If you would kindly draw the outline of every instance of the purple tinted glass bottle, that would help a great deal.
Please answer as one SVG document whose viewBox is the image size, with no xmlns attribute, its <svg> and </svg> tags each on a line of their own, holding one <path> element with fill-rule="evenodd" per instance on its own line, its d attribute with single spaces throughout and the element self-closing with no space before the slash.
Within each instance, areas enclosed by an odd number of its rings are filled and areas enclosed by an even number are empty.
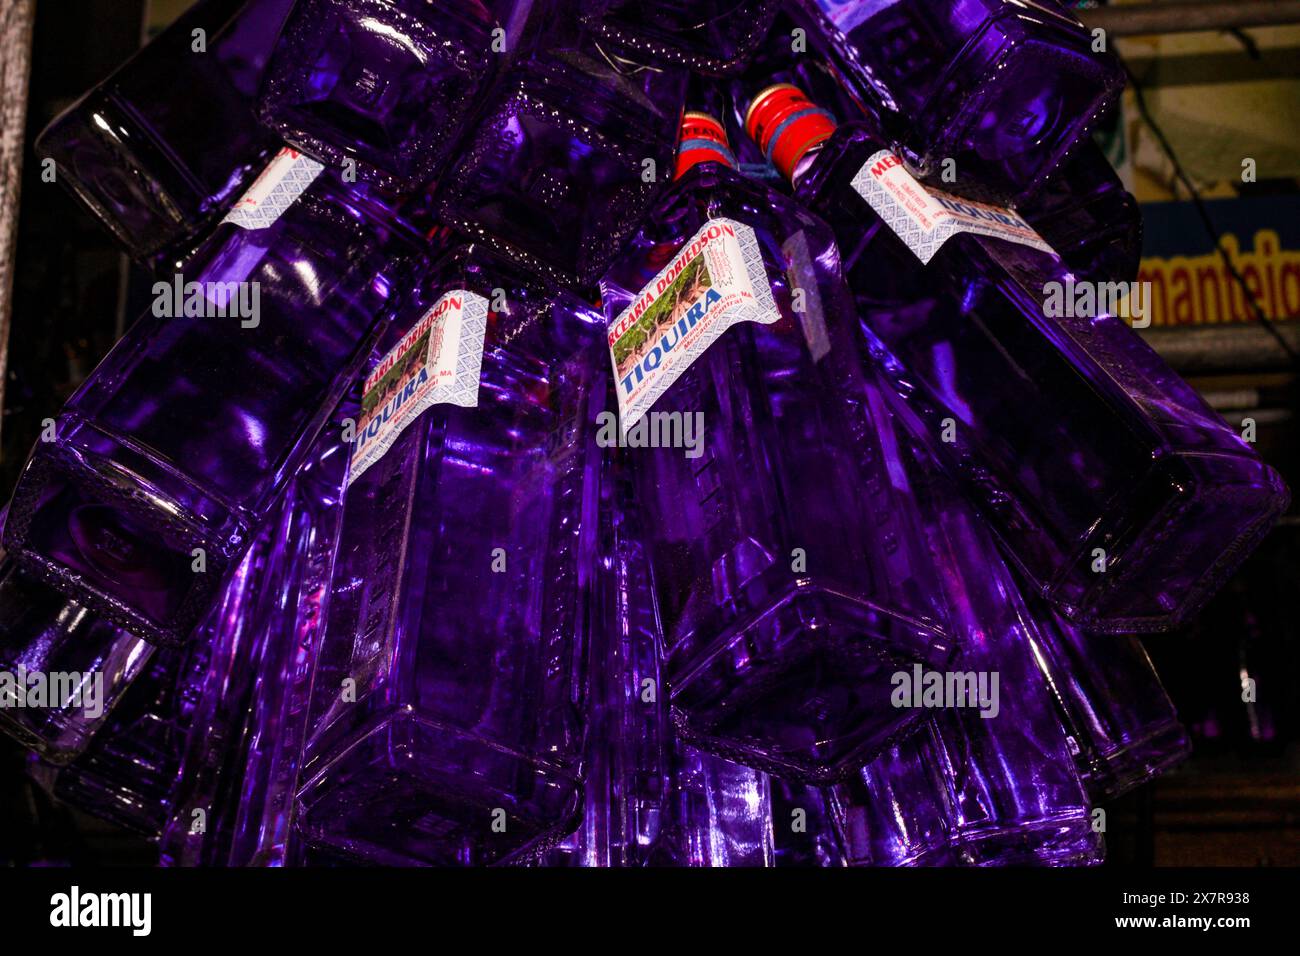
<svg viewBox="0 0 1300 956">
<path fill-rule="evenodd" d="M 558 284 L 593 284 L 638 222 L 669 173 L 686 80 L 684 71 L 610 64 L 591 48 L 559 46 L 517 64 L 502 80 L 456 162 L 445 178 L 436 204 L 441 221 Z"/>
<path fill-rule="evenodd" d="M 797 130 L 820 124 L 821 133 L 767 144 L 805 204 L 828 221 L 836 233 L 862 321 L 863 342 L 925 418 L 939 452 L 1039 591 L 1089 629 L 1120 632 L 1169 629 L 1195 612 L 1259 541 L 1287 505 L 1288 492 L 1277 474 L 1113 312 L 1076 297 L 1086 286 L 1009 210 L 962 202 L 917 184 L 867 123 L 835 126 L 790 86 L 756 97 L 750 128 L 765 143 L 786 112 L 801 116 L 780 129 Z M 930 228 L 902 210 L 901 194 L 932 217 Z M 1062 308 L 1050 306 L 1055 289 Z"/>
<path fill-rule="evenodd" d="M 187 648 L 158 649 L 85 751 L 65 767 L 42 763 L 34 767 L 34 775 L 57 799 L 154 840 L 162 836 L 175 809 L 183 752 L 208 703 L 214 686 L 233 676 L 221 655 L 233 648 L 252 616 L 247 610 L 256 598 L 256 590 L 270 549 L 265 538 L 250 550 L 236 570 L 220 600 Z"/>
<path fill-rule="evenodd" d="M 888 706 L 888 674 L 903 662 L 943 659 L 951 648 L 934 621 L 926 557 L 915 545 L 915 505 L 892 460 L 892 427 L 879 388 L 859 361 L 851 338 L 853 319 L 832 238 L 821 222 L 782 196 L 734 173 L 721 124 L 709 116 L 687 113 L 677 183 L 654 209 L 601 284 L 621 413 L 619 424 L 641 503 L 659 614 L 667 646 L 666 673 L 678 728 L 694 744 L 774 772 L 822 780 L 849 771 L 917 718 Z M 646 427 L 661 435 L 664 425 L 678 430 L 672 447 L 648 440 Z"/>
<path fill-rule="evenodd" d="M 323 430 L 307 466 L 296 475 L 290 494 L 290 510 L 273 582 L 267 587 L 272 599 L 265 618 L 268 635 L 256 685 L 252 692 L 241 746 L 238 790 L 233 800 L 230 866 L 286 866 L 293 858 L 291 823 L 310 696 L 311 666 L 320 643 L 326 611 L 331 571 L 341 525 L 343 484 L 350 447 L 339 440 L 346 420 L 356 421 L 357 410 L 350 398 L 335 412 L 332 423 Z"/>
<path fill-rule="evenodd" d="M 1082 776 L 1094 800 L 1111 800 L 1153 779 L 1186 758 L 1190 749 L 1188 738 L 1144 648 L 1136 638 L 1120 635 L 1089 635 L 1040 604 L 1033 610 L 1038 625 L 1032 636 L 1038 661 L 1052 689 Z"/>
<path fill-rule="evenodd" d="M 602 46 L 633 61 L 685 66 L 702 74 L 729 74 L 741 70 L 769 31 L 780 0 L 664 0 L 651 4 L 628 0 L 581 0 L 582 17 Z"/>
<path fill-rule="evenodd" d="M 177 770 L 177 755 L 184 742 L 183 715 L 177 720 L 178 709 L 186 689 L 178 684 L 177 673 L 185 655 L 179 648 L 159 649 L 86 749 L 64 767 L 33 758 L 28 774 L 57 800 L 150 839 L 157 839 L 167 818 L 169 798 Z"/>
<path fill-rule="evenodd" d="M 202 0 L 116 72 L 53 121 L 37 140 L 36 155 L 55 160 L 58 179 L 82 200 L 138 261 L 159 267 L 183 254 L 254 178 L 280 144 L 256 123 L 252 106 L 263 68 L 292 0 Z M 195 31 L 202 30 L 203 48 L 198 50 Z"/>
<path fill-rule="evenodd" d="M 828 791 L 775 778 L 770 779 L 775 865 L 781 867 L 837 867 L 846 865 L 845 855 L 833 824 L 833 809 Z"/>
<path fill-rule="evenodd" d="M 931 720 L 926 722 L 917 732 L 890 747 L 846 781 L 828 790 L 827 797 L 838 840 L 848 865 L 858 867 L 949 866 L 961 863 L 953 842 L 955 821 L 949 782 L 942 777 L 942 745 Z"/>
<path fill-rule="evenodd" d="M 766 774 L 685 746 L 674 740 L 661 671 L 661 646 L 641 515 L 621 451 L 605 457 L 601 504 L 603 601 L 593 602 L 599 623 L 592 628 L 590 670 L 592 683 L 582 827 L 543 858 L 546 865 L 620 866 L 773 866 L 780 847 L 773 837 L 772 786 Z"/>
<path fill-rule="evenodd" d="M 1091 124 L 1115 102 L 1124 85 L 1124 72 L 1111 54 L 1093 52 L 1093 36 L 1054 0 L 798 0 L 796 8 L 814 43 L 820 45 L 854 95 L 880 117 L 891 144 L 923 178 L 942 171 L 944 160 L 955 160 L 962 193 L 1008 201 L 1031 193 L 1083 137 Z"/>
<path fill-rule="evenodd" d="M 0 551 L 0 670 L 24 690 L 23 696 L 0 707 L 0 728 L 52 764 L 65 765 L 83 752 L 136 677 L 146 668 L 153 648 L 143 641 L 99 619 L 76 602 L 23 571 Z M 39 700 L 29 701 L 26 689 L 40 690 Z"/>
<path fill-rule="evenodd" d="M 1135 199 L 1123 186 L 1100 147 L 1090 141 L 1081 146 L 1065 164 L 1020 211 L 1079 279 L 1094 282 L 1134 282 L 1138 276 L 1142 250 L 1143 230 L 1140 210 Z"/>
<path fill-rule="evenodd" d="M 1037 630 L 991 537 L 921 446 L 913 443 L 905 452 L 922 505 L 928 545 L 935 556 L 960 650 L 947 668 L 931 673 L 941 679 L 941 693 L 929 700 L 925 695 L 932 677 L 916 669 L 894 675 L 897 707 L 923 707 L 930 718 L 924 729 L 872 763 L 832 795 L 838 823 L 852 862 L 859 865 L 935 865 L 956 862 L 967 865 L 1086 864 L 1100 861 L 1101 841 L 1092 828 L 1088 801 L 1050 690 L 1037 664 Z"/>
<path fill-rule="evenodd" d="M 672 788 L 663 834 L 650 861 L 654 866 L 705 867 L 771 867 L 776 865 L 770 782 L 768 774 L 697 749 L 678 741 L 673 765 Z"/>
<path fill-rule="evenodd" d="M 170 283 L 157 283 L 154 310 L 138 321 L 64 407 L 53 442 L 38 442 L 19 481 L 4 532 L 5 546 L 27 569 L 140 636 L 156 643 L 180 642 L 204 616 L 320 427 L 365 358 L 393 276 L 401 269 L 407 247 L 400 224 L 361 190 L 349 188 L 308 158 L 286 150 L 275 160 L 199 252 Z"/>
<path fill-rule="evenodd" d="M 671 763 L 674 741 L 660 668 L 660 649 L 647 565 L 632 488 L 614 453 L 605 455 L 601 464 L 601 495 L 598 508 L 600 534 L 597 586 L 592 602 L 588 670 L 590 681 L 582 822 L 577 831 L 541 858 L 544 866 L 631 867 L 647 865 L 662 837 L 669 804 Z"/>
<path fill-rule="evenodd" d="M 259 108 L 262 121 L 289 142 L 336 167 L 355 161 L 359 177 L 387 189 L 410 190 L 432 179 L 455 146 L 475 101 L 491 81 L 498 54 L 493 49 L 495 21 L 479 0 L 298 0 L 281 36 L 268 69 Z"/>
<path fill-rule="evenodd" d="M 1014 590 L 1014 581 L 989 537 L 971 512 L 955 509 L 944 516 L 942 533 L 951 553 L 954 571 L 964 577 L 965 595 L 958 593 L 953 603 L 965 599 L 970 605 L 953 609 L 962 631 L 963 644 L 953 669 L 997 676 L 996 713 L 989 707 L 946 709 L 935 718 L 936 735 L 941 745 L 939 773 L 951 783 L 955 844 L 964 862 L 975 865 L 1040 864 L 1073 865 L 1101 862 L 1101 836 L 1093 830 L 1087 794 L 1076 770 L 1046 682 L 1038 670 L 1031 636 L 1036 628 Z"/>
<path fill-rule="evenodd" d="M 319 451 L 345 451 L 335 420 L 313 446 L 313 460 L 296 476 L 240 572 L 211 621 L 197 637 L 205 642 L 203 674 L 194 691 L 196 702 L 178 758 L 177 784 L 169 797 L 169 818 L 160 837 L 161 862 L 171 866 L 224 865 L 229 861 L 237 818 L 245 806 L 250 749 L 262 743 L 265 697 L 283 685 L 277 668 L 286 647 L 293 643 L 300 550 L 310 542 L 312 528 L 305 525 L 302 507 L 307 490 L 302 485 L 318 464 Z"/>
<path fill-rule="evenodd" d="M 399 315 L 366 381 L 323 642 L 315 667 L 296 826 L 307 843 L 369 862 L 465 864 L 514 861 L 577 823 L 586 686 L 583 664 L 595 551 L 598 453 L 593 426 L 608 389 L 598 313 L 573 297 L 553 292 L 475 245 L 458 246 L 427 270 Z"/>
</svg>

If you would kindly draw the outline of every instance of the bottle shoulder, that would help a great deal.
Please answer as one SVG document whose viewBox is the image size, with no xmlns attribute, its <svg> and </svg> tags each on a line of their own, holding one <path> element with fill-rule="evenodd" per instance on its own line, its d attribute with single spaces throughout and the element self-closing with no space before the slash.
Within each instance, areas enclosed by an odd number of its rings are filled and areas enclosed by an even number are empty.
<svg viewBox="0 0 1300 956">
<path fill-rule="evenodd" d="M 802 202 L 815 209 L 835 191 L 844 188 L 873 157 L 890 148 L 880 134 L 867 123 L 856 122 L 840 125 L 836 131 L 796 173 L 795 195 Z"/>
<path fill-rule="evenodd" d="M 828 226 L 818 217 L 788 195 L 717 163 L 706 163 L 696 167 L 668 190 L 643 223 L 639 240 L 652 235 L 657 242 L 671 241 L 675 238 L 684 242 L 711 220 L 727 218 L 752 228 L 761 236 L 769 236 L 781 242 L 795 231 L 820 235 L 827 244 L 833 241 Z"/>
<path fill-rule="evenodd" d="M 502 78 L 494 101 L 496 112 L 503 117 L 521 113 L 570 129 L 576 137 L 612 144 L 675 141 L 675 130 L 685 86 L 686 73 L 680 70 L 648 71 L 638 80 L 621 73 L 580 49 L 560 49 L 518 63 Z"/>
<path fill-rule="evenodd" d="M 399 293 L 380 344 L 381 353 L 399 343 L 422 320 L 440 310 L 443 300 L 449 300 L 458 314 L 483 314 L 485 323 L 484 348 L 503 348 L 533 355 L 563 357 L 590 345 L 603 327 L 603 316 L 598 309 L 571 291 L 550 284 L 524 270 L 480 242 L 458 242 L 420 260 Z"/>
<path fill-rule="evenodd" d="M 667 191 L 640 224 L 637 232 L 606 273 L 601 285 L 607 307 L 611 299 L 622 300 L 647 287 L 661 270 L 666 269 L 694 239 L 701 238 L 710 225 L 724 219 L 741 227 L 740 233 L 751 232 L 764 269 L 775 282 L 788 266 L 787 246 L 796 239 L 801 252 L 814 262 L 839 263 L 830 227 L 790 197 L 717 163 L 705 163 L 695 167 Z"/>
</svg>

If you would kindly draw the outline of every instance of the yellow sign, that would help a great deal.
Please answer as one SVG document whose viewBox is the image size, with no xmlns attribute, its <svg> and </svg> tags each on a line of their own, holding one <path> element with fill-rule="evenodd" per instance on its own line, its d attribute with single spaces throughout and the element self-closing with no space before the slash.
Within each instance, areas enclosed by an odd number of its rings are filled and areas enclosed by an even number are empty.
<svg viewBox="0 0 1300 956">
<path fill-rule="evenodd" d="M 1254 321 L 1255 317 L 1239 283 L 1233 279 L 1219 252 L 1211 251 L 1205 255 L 1143 258 L 1138 281 L 1150 283 L 1150 312 L 1153 326 L 1195 325 Z M 1221 242 L 1257 304 L 1269 318 L 1280 320 L 1300 317 L 1300 251 L 1283 249 L 1277 231 L 1262 228 L 1254 234 L 1252 248 L 1242 252 L 1237 236 L 1225 233 Z"/>
</svg>

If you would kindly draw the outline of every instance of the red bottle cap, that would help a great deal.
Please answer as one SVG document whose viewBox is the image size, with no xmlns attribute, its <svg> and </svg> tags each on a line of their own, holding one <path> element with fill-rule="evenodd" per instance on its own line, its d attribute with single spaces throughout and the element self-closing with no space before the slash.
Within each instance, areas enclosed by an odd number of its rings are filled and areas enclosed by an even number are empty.
<svg viewBox="0 0 1300 956">
<path fill-rule="evenodd" d="M 814 147 L 826 141 L 835 131 L 836 125 L 832 116 L 812 103 L 801 90 L 790 84 L 778 84 L 764 89 L 754 97 L 747 111 L 745 125 L 747 132 L 783 176 L 791 179 L 799 161 Z"/>
<path fill-rule="evenodd" d="M 697 112 L 686 112 L 682 120 L 675 179 L 679 179 L 689 170 L 702 162 L 721 162 L 731 168 L 736 168 L 736 161 L 730 149 L 727 134 L 721 122 L 708 114 Z"/>
</svg>

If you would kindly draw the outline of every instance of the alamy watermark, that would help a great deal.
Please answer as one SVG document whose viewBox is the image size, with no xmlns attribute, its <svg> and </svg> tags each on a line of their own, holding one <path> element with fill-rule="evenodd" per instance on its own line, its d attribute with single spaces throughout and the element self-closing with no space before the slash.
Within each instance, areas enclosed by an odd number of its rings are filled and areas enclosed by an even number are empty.
<svg viewBox="0 0 1300 956">
<path fill-rule="evenodd" d="M 1064 282 L 1051 281 L 1043 284 L 1044 314 L 1049 318 L 1095 318 L 1101 315 L 1109 315 L 1129 321 L 1134 328 L 1148 328 L 1151 323 L 1150 307 L 1152 300 L 1151 282 L 1103 282 L 1077 281 L 1071 276 Z"/>
<path fill-rule="evenodd" d="M 243 282 L 186 282 L 183 275 L 175 274 L 171 281 L 159 281 L 154 284 L 152 314 L 161 318 L 240 318 L 241 328 L 256 328 L 260 323 L 260 285 L 259 281 Z"/>
<path fill-rule="evenodd" d="M 26 708 L 66 710 L 80 708 L 88 719 L 98 719 L 104 712 L 104 685 L 102 672 L 44 672 L 19 665 L 14 671 L 0 670 L 0 709 Z"/>
<path fill-rule="evenodd" d="M 995 718 L 1000 711 L 999 692 L 999 673 L 995 671 L 927 671 L 919 664 L 915 664 L 911 671 L 897 671 L 890 678 L 894 687 L 890 703 L 897 708 L 979 708 L 981 719 Z"/>
<path fill-rule="evenodd" d="M 611 411 L 603 411 L 597 415 L 597 445 L 602 448 L 622 447 L 633 448 L 683 448 L 687 459 L 698 459 L 703 455 L 704 429 L 704 412 L 655 411 L 647 412 L 630 427 L 625 435 L 620 432 L 617 414 Z"/>
<path fill-rule="evenodd" d="M 149 936 L 151 931 L 152 894 L 147 892 L 85 892 L 73 884 L 67 892 L 53 894 L 50 899 L 50 926 L 57 928 L 129 928 L 136 937 Z"/>
</svg>

